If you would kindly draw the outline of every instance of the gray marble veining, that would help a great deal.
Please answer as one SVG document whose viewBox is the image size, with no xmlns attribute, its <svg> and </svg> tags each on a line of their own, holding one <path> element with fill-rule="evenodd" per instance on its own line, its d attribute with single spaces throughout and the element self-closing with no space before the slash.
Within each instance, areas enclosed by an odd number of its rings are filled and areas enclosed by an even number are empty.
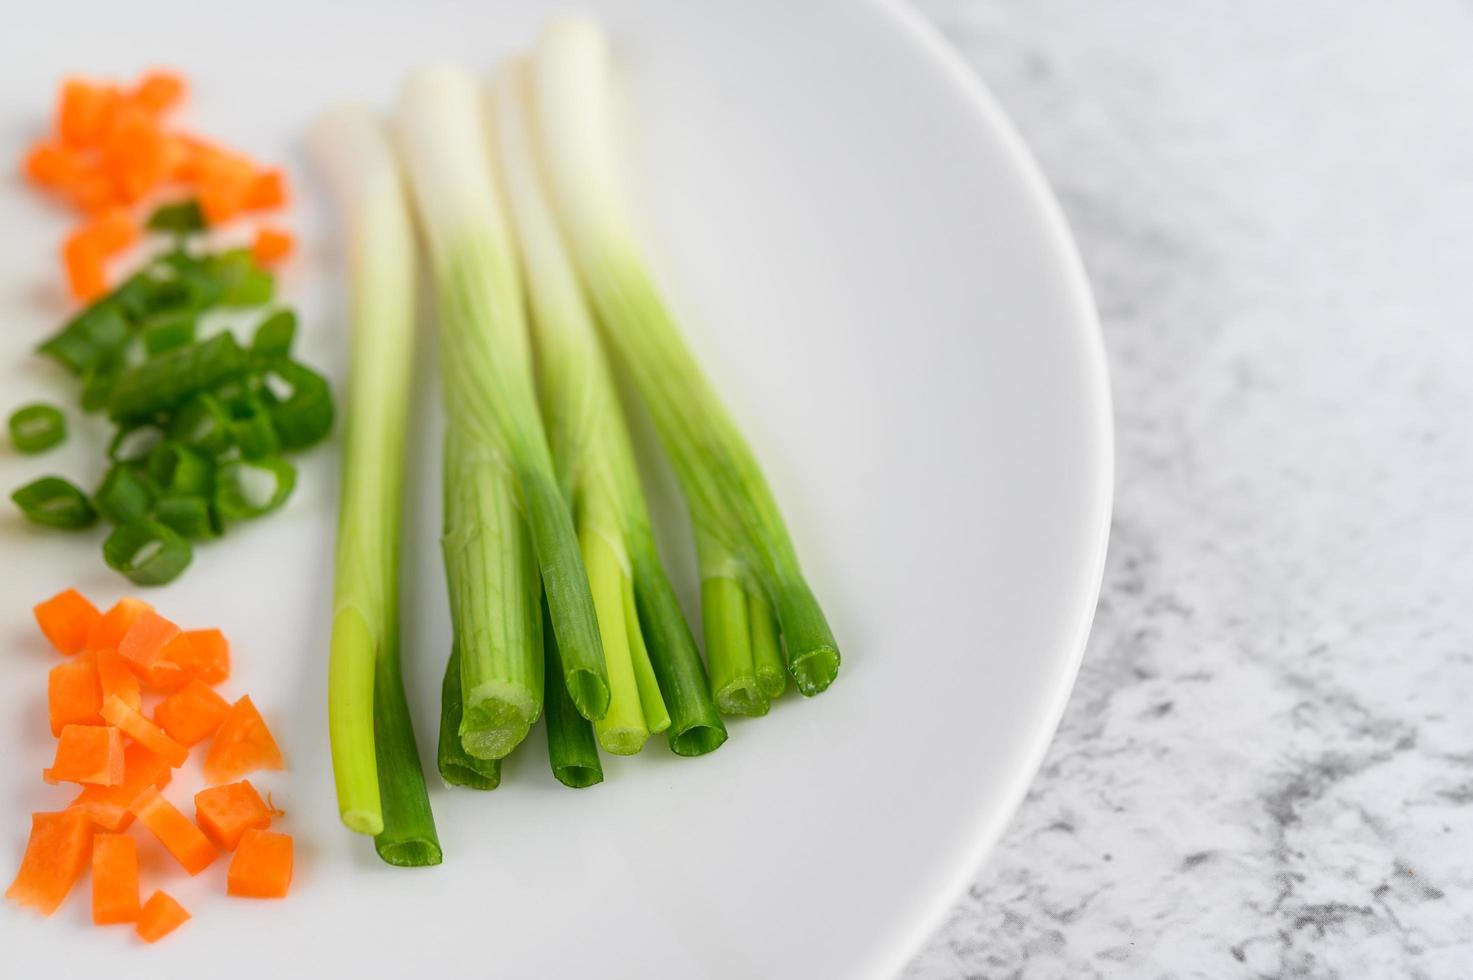
<svg viewBox="0 0 1473 980">
<path fill-rule="evenodd" d="M 1117 507 L 1103 597 L 1078 686 L 1046 762 L 1013 825 L 952 915 L 906 971 L 908 980 L 966 977 L 1206 977 L 1473 978 L 1473 4 L 1451 0 L 1287 3 L 1125 0 L 924 0 L 919 4 L 990 84 L 1034 149 L 1072 223 L 1098 295 L 1115 391 L 1118 438 Z"/>
</svg>

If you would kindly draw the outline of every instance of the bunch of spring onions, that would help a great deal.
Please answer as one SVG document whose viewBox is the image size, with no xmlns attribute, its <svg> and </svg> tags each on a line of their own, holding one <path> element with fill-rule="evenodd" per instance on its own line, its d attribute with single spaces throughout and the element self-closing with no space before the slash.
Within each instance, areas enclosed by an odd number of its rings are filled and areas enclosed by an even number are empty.
<svg viewBox="0 0 1473 980">
<path fill-rule="evenodd" d="M 443 680 L 437 766 L 445 782 L 486 790 L 500 785 L 502 763 L 545 711 L 551 770 L 566 786 L 585 787 L 603 779 L 600 752 L 630 756 L 661 732 L 676 755 L 713 752 L 728 738 L 722 715 L 763 715 L 791 678 L 804 696 L 824 691 L 838 673 L 839 653 L 754 455 L 689 351 L 642 257 L 618 178 L 610 121 L 608 45 L 597 26 L 577 18 L 549 25 L 531 58 L 509 59 L 488 82 L 453 66 L 421 69 L 406 81 L 399 102 L 397 163 L 383 125 L 363 110 L 339 110 L 317 128 L 320 155 L 341 191 L 350 239 L 355 318 L 330 686 L 332 746 L 342 820 L 352 829 L 379 835 L 380 853 L 392 863 L 435 863 L 439 858 L 399 676 L 395 585 L 409 366 L 413 350 L 413 267 L 399 166 L 422 231 L 436 299 L 445 408 L 443 553 L 454 638 Z M 618 364 L 650 414 L 682 487 L 697 542 L 706 655 L 704 663 L 659 556 L 615 380 Z"/>
</svg>

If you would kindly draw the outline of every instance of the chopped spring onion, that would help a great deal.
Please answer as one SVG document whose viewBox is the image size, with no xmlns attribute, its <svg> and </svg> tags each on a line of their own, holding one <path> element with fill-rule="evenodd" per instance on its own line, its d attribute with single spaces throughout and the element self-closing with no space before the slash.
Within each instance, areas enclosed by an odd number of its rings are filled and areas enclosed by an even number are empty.
<svg viewBox="0 0 1473 980">
<path fill-rule="evenodd" d="M 294 489 L 296 472 L 292 464 L 281 458 L 272 456 L 227 462 L 215 473 L 214 506 L 222 520 L 252 519 L 273 511 L 284 503 Z"/>
<path fill-rule="evenodd" d="M 202 392 L 191 397 L 174 416 L 170 424 L 168 436 L 181 444 L 211 454 L 219 454 L 229 447 L 233 440 L 231 416 L 227 408 L 211 394 Z"/>
<path fill-rule="evenodd" d="M 148 231 L 177 234 L 189 234 L 204 231 L 207 225 L 203 212 L 197 200 L 189 199 L 159 206 L 150 216 L 145 224 Z"/>
<path fill-rule="evenodd" d="M 467 753 L 461 741 L 460 728 L 463 707 L 461 699 L 460 660 L 458 648 L 452 646 L 452 651 L 447 663 L 442 685 L 441 718 L 437 751 L 438 769 L 445 783 L 480 790 L 493 790 L 500 785 L 502 763 L 500 759 L 481 759 Z"/>
<path fill-rule="evenodd" d="M 30 454 L 39 453 L 60 444 L 66 437 L 65 419 L 61 411 L 52 406 L 38 403 L 24 406 L 13 413 L 7 421 L 12 442 L 18 452 Z"/>
<path fill-rule="evenodd" d="M 219 532 L 209 501 L 206 497 L 195 495 L 171 495 L 159 498 L 155 503 L 153 512 L 155 519 L 188 538 L 199 539 L 217 536 Z"/>
<path fill-rule="evenodd" d="M 211 461 L 188 448 L 171 441 L 164 441 L 150 453 L 147 464 L 147 474 L 154 486 L 165 492 L 190 495 L 207 493 L 213 485 L 213 465 Z"/>
<path fill-rule="evenodd" d="M 197 316 L 191 313 L 173 313 L 159 315 L 143 322 L 139 328 L 140 336 L 146 353 L 151 356 L 189 346 L 196 340 Z"/>
<path fill-rule="evenodd" d="M 103 553 L 106 563 L 138 585 L 155 585 L 169 582 L 179 575 L 192 560 L 192 547 L 187 539 L 171 528 L 158 522 L 144 521 L 116 526 L 104 542 Z"/>
<path fill-rule="evenodd" d="M 289 354 L 294 340 L 297 327 L 297 318 L 291 310 L 282 310 L 273 314 L 258 325 L 253 336 L 250 350 L 253 357 L 259 360 L 268 362 L 284 358 Z"/>
<path fill-rule="evenodd" d="M 122 420 L 149 416 L 154 413 L 173 408 L 195 392 L 206 389 L 238 373 L 244 366 L 244 355 L 232 334 L 224 332 L 201 343 L 161 354 L 123 371 L 114 383 L 108 403 L 109 414 L 115 419 Z"/>
<path fill-rule="evenodd" d="M 329 732 L 340 817 L 349 830 L 376 835 L 378 854 L 390 864 L 437 864 L 441 854 L 406 701 L 400 667 L 399 608 L 399 542 L 402 517 L 405 443 L 415 346 L 415 260 L 410 219 L 397 163 L 381 122 L 367 110 L 345 106 L 318 120 L 312 132 L 313 153 L 335 189 L 347 232 L 352 336 L 335 568 L 333 621 L 329 669 Z"/>
<path fill-rule="evenodd" d="M 790 674 L 805 697 L 822 692 L 836 677 L 841 656 L 826 619 L 803 575 L 790 538 L 768 484 L 750 448 L 684 342 L 640 251 L 617 173 L 609 102 L 610 74 L 608 43 L 596 25 L 580 17 L 555 20 L 538 41 L 535 63 L 535 96 L 543 162 L 573 256 L 605 333 L 651 415 L 680 482 L 695 526 L 702 580 L 728 579 L 732 586 L 714 586 L 721 607 L 716 634 L 707 627 L 707 647 L 744 640 L 750 647 L 752 629 L 736 627 L 736 619 L 751 615 L 747 603 L 736 603 L 735 587 L 764 599 L 775 612 Z M 755 673 L 755 653 L 731 657 L 729 677 L 739 686 L 723 691 L 714 661 L 712 670 L 718 703 L 728 710 L 749 706 Z"/>
<path fill-rule="evenodd" d="M 546 728 L 550 766 L 556 778 L 570 788 L 584 788 L 603 782 L 603 771 L 592 724 L 581 715 L 569 695 L 563 680 L 564 672 L 554 631 L 547 620 L 544 608 L 544 639 L 547 681 L 545 698 Z"/>
<path fill-rule="evenodd" d="M 94 495 L 94 503 L 97 511 L 112 524 L 128 524 L 146 521 L 153 506 L 155 493 L 148 480 L 134 465 L 119 463 L 110 468 Z"/>
<path fill-rule="evenodd" d="M 543 187 L 529 112 L 527 64 L 514 59 L 498 72 L 488 118 L 496 137 L 500 164 L 527 281 L 544 417 L 558 476 L 573 512 L 599 624 L 611 691 L 609 711 L 593 725 L 602 749 L 615 754 L 637 753 L 650 735 L 668 729 L 670 744 L 686 754 L 712 750 L 727 738 L 691 634 L 676 604 L 649 601 L 649 596 L 672 591 L 656 550 L 630 440 L 624 423 L 613 378 Z M 646 616 L 655 628 L 646 632 L 639 615 L 641 593 Z M 672 678 L 664 694 L 656 673 Z"/>
<path fill-rule="evenodd" d="M 108 453 L 109 458 L 115 462 L 143 462 L 149 457 L 156 447 L 164 441 L 165 433 L 157 426 L 150 423 L 127 425 L 120 428 L 110 443 Z"/>
<path fill-rule="evenodd" d="M 572 518 L 558 484 L 536 402 L 529 345 L 514 250 L 499 201 L 475 81 L 464 71 L 444 67 L 419 70 L 407 80 L 400 97 L 400 129 L 410 181 L 437 288 L 446 408 L 461 436 L 485 449 L 514 479 L 518 502 L 528 526 L 561 655 L 565 684 L 580 714 L 589 719 L 602 718 L 609 709 L 610 689 L 593 601 Z M 471 662 L 471 651 L 462 648 L 463 663 Z"/>
<path fill-rule="evenodd" d="M 334 416 L 334 407 L 328 383 L 320 374 L 297 362 L 287 361 L 276 365 L 264 378 L 278 402 L 269 408 L 270 421 L 282 448 L 289 450 L 301 449 L 318 442 L 330 432 Z"/>
<path fill-rule="evenodd" d="M 28 519 L 35 523 L 56 528 L 73 529 L 85 528 L 94 523 L 97 515 L 84 493 L 74 485 L 60 477 L 43 477 L 14 491 L 11 498 Z"/>
</svg>

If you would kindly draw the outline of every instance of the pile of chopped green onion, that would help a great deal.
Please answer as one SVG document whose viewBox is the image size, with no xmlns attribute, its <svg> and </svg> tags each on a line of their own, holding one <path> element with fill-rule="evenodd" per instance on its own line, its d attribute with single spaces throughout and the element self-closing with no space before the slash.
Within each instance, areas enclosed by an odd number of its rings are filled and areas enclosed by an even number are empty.
<svg viewBox="0 0 1473 980">
<path fill-rule="evenodd" d="M 108 469 L 91 496 L 63 478 L 48 475 L 17 490 L 11 497 L 29 520 L 52 528 L 89 528 L 100 517 L 114 526 L 103 544 L 104 561 L 137 585 L 156 585 L 174 580 L 193 560 L 193 542 L 219 537 L 232 523 L 261 516 L 281 507 L 295 487 L 296 469 L 283 455 L 321 441 L 331 430 L 335 408 L 326 379 L 290 356 L 297 320 L 290 310 L 271 308 L 275 281 L 243 248 L 210 253 L 197 247 L 191 237 L 205 228 L 193 201 L 161 207 L 149 221 L 150 229 L 174 234 L 173 245 L 75 317 L 38 349 L 79 379 L 82 410 L 103 413 L 117 429 L 108 447 Z M 37 452 L 59 443 L 66 433 L 62 415 L 49 406 L 26 406 L 10 418 L 11 439 L 22 451 Z M 208 317 L 218 311 L 264 311 L 245 346 L 229 330 L 209 331 Z"/>
</svg>

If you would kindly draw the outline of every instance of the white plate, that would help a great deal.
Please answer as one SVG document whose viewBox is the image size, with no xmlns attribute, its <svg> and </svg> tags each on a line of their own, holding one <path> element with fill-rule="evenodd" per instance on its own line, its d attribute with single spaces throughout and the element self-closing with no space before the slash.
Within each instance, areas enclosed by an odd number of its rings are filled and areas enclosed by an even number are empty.
<svg viewBox="0 0 1473 980">
<path fill-rule="evenodd" d="M 786 697 L 765 720 L 734 722 L 729 744 L 707 759 L 679 760 L 658 745 L 636 760 L 608 760 L 606 784 L 583 792 L 564 790 L 547 773 L 540 729 L 509 766 L 502 789 L 487 795 L 431 788 L 447 862 L 436 870 L 392 870 L 337 825 L 325 733 L 325 663 L 336 452 L 324 448 L 305 458 L 298 492 L 285 512 L 202 549 L 183 580 L 148 595 L 167 615 L 225 628 L 238 650 L 231 692 L 251 691 L 278 732 L 293 769 L 259 780 L 285 808 L 299 847 L 294 893 L 285 904 L 225 899 L 222 863 L 191 881 L 154 853 L 145 888 L 166 887 L 196 913 L 180 934 L 145 952 L 125 929 L 91 929 L 85 883 L 52 922 L 5 905 L 0 919 L 7 974 L 261 976 L 845 977 L 893 972 L 930 929 L 1001 830 L 1035 770 L 1069 692 L 1096 598 L 1109 517 L 1112 435 L 1101 342 L 1082 270 L 1057 208 L 1010 124 L 958 60 L 915 16 L 889 2 L 750 0 L 727 4 L 644 1 L 601 4 L 627 79 L 631 164 L 652 253 L 689 335 L 757 447 L 844 651 L 840 680 L 816 700 Z M 307 4 L 268 0 L 240 8 L 184 1 L 31 5 L 0 62 L 0 159 L 10 168 L 39 127 L 62 72 L 130 73 L 156 60 L 183 67 L 197 87 L 188 118 L 200 130 L 291 166 L 300 194 L 292 220 L 306 244 L 284 287 L 306 315 L 305 356 L 341 379 L 345 346 L 335 230 L 301 153 L 301 132 L 313 113 L 346 96 L 387 105 L 405 68 L 447 56 L 487 69 L 498 55 L 528 42 L 555 2 Z M 30 810 L 56 808 L 69 797 L 37 778 L 51 751 L 44 723 L 45 670 L 54 662 L 30 627 L 29 605 L 69 584 L 109 602 L 128 590 L 100 565 L 98 533 L 72 537 L 26 529 L 6 507 L 0 521 L 0 734 L 0 864 L 7 876 L 22 850 Z M 62 316 L 55 246 L 66 226 L 60 214 L 15 183 L 0 193 L 0 410 L 34 397 L 70 401 L 68 383 L 25 351 Z M 408 677 L 424 754 L 432 757 L 439 682 L 449 634 L 437 549 L 437 414 L 428 407 L 417 420 L 406 594 Z M 94 481 L 102 448 L 96 428 L 81 424 L 64 450 L 34 461 L 0 453 L 0 487 L 54 470 Z M 170 792 L 187 807 L 192 775 Z"/>
</svg>

